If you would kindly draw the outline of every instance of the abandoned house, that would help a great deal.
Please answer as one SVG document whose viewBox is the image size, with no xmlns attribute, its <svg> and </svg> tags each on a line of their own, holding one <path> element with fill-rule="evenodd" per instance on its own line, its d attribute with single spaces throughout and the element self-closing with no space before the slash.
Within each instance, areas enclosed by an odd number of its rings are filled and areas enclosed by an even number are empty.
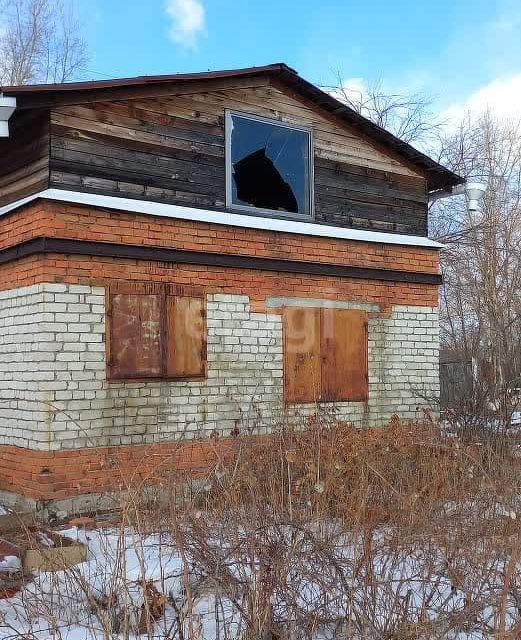
<svg viewBox="0 0 521 640">
<path fill-rule="evenodd" d="M 239 70 L 50 85 L 3 87 L 0 97 L 0 490 L 4 497 L 25 496 L 30 502 L 92 498 L 114 488 L 124 470 L 152 475 L 172 454 L 185 469 L 200 467 L 219 441 L 224 445 L 238 433 L 266 433 L 283 419 L 302 419 L 320 410 L 357 424 L 381 425 L 394 416 L 414 418 L 438 395 L 438 244 L 428 238 L 428 193 L 448 190 L 464 180 L 311 84 L 283 64 Z"/>
</svg>

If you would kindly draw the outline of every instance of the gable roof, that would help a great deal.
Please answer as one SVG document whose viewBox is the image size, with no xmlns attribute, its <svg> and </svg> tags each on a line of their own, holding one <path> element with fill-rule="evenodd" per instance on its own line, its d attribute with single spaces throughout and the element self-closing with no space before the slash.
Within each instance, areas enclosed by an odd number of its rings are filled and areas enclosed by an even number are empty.
<svg viewBox="0 0 521 640">
<path fill-rule="evenodd" d="M 124 90 L 173 86 L 223 79 L 251 78 L 264 76 L 277 79 L 297 94 L 311 101 L 319 107 L 390 151 L 400 156 L 423 172 L 428 182 L 429 190 L 448 189 L 457 184 L 464 183 L 464 179 L 441 165 L 434 160 L 358 113 L 323 90 L 304 79 L 294 70 L 282 62 L 270 65 L 240 69 L 164 75 L 141 76 L 108 80 L 0 87 L 0 93 L 17 98 L 18 108 L 36 108 L 48 106 L 73 98 L 78 102 L 87 102 L 100 92 L 105 93 Z"/>
</svg>

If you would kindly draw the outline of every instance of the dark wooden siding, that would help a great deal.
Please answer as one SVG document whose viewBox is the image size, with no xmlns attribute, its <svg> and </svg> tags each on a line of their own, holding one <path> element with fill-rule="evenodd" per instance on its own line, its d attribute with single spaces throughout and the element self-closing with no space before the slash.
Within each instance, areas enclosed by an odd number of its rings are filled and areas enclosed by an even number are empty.
<svg viewBox="0 0 521 640">
<path fill-rule="evenodd" d="M 10 133 L 8 138 L 0 138 L 0 206 L 24 197 L 47 187 L 49 179 L 49 110 L 31 110 L 29 111 L 18 111 L 14 113 L 9 122 L 9 129 Z"/>
<path fill-rule="evenodd" d="M 427 233 L 427 199 L 425 179 L 407 165 L 385 153 L 357 134 L 272 86 L 232 87 L 193 94 L 55 107 L 50 114 L 50 186 L 199 207 L 220 211 L 225 210 L 225 180 L 224 113 L 229 108 L 311 126 L 314 133 L 315 163 L 315 221 L 321 224 L 422 235 Z M 20 184 L 13 188 L 12 178 L 1 176 L 0 180 L 9 180 L 11 185 L 7 197 L 11 200 L 45 185 L 45 158 L 37 154 L 33 160 L 33 168 L 22 164 L 23 175 Z M 42 154 L 47 143 L 46 132 L 40 124 L 41 132 L 34 153 Z M 14 127 L 29 139 L 29 129 L 35 130 L 35 124 L 24 123 L 19 127 L 15 121 Z M 20 156 L 28 154 L 17 146 L 13 135 L 12 142 Z M 25 179 L 25 172 L 30 172 L 30 183 Z"/>
</svg>

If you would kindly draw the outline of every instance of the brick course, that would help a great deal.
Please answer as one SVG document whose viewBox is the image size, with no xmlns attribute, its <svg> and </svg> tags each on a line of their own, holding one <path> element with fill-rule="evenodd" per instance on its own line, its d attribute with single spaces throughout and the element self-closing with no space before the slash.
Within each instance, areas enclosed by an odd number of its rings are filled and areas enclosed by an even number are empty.
<svg viewBox="0 0 521 640">
<path fill-rule="evenodd" d="M 376 303 L 386 307 L 398 304 L 412 304 L 432 307 L 438 304 L 438 285 L 407 283 L 399 283 L 360 279 L 325 277 L 304 274 L 300 275 L 239 269 L 167 264 L 158 262 L 139 260 L 60 255 L 49 254 L 24 258 L 3 266 L 0 289 L 9 289 L 45 282 L 56 282 L 103 286 L 115 280 L 169 282 L 206 288 L 210 292 L 226 292 L 249 296 L 256 309 L 262 310 L 265 298 L 274 295 L 290 295 L 296 297 L 321 297 L 327 299 L 350 299 Z"/>
<path fill-rule="evenodd" d="M 202 475 L 219 462 L 237 440 L 230 438 L 189 441 L 182 441 L 150 445 L 140 445 L 55 451 L 48 452 L 11 446 L 0 446 L 0 490 L 40 500 L 49 500 L 102 492 L 116 492 L 129 487 L 137 487 L 164 481 L 172 474 L 189 473 L 192 478 Z"/>
</svg>

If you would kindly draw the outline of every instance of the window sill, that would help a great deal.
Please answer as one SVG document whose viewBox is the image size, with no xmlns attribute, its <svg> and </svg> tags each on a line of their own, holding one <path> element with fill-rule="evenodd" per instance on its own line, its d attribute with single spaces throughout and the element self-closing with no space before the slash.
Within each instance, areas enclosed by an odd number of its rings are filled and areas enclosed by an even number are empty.
<svg viewBox="0 0 521 640">
<path fill-rule="evenodd" d="M 245 215 L 253 217 L 267 218 L 284 220 L 297 221 L 312 223 L 315 219 L 313 214 L 303 214 L 287 212 L 279 210 L 274 210 L 258 208 L 233 204 L 228 204 L 226 209 L 230 214 Z"/>
<path fill-rule="evenodd" d="M 175 382 L 188 382 L 192 381 L 197 382 L 203 381 L 207 379 L 207 375 L 205 373 L 204 375 L 196 376 L 170 377 L 151 377 L 121 378 L 107 377 L 106 382 L 110 384 L 121 384 L 151 382 L 157 383 L 158 382 L 166 382 L 170 383 Z"/>
</svg>

